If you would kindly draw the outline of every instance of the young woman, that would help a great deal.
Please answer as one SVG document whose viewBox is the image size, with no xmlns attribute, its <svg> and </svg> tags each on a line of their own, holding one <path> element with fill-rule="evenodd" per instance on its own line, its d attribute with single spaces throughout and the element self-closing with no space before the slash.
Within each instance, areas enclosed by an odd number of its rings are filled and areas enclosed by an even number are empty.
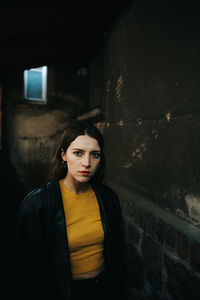
<svg viewBox="0 0 200 300">
<path fill-rule="evenodd" d="M 20 293 L 27 299 L 34 299 L 75 300 L 83 299 L 92 300 L 121 299 L 123 295 L 124 263 L 124 238 L 120 205 L 117 197 L 113 191 L 102 183 L 105 163 L 103 137 L 95 126 L 82 121 L 71 122 L 64 132 L 58 149 L 51 163 L 51 179 L 47 184 L 31 192 L 22 202 L 19 208 L 17 226 L 17 237 L 20 274 Z"/>
</svg>

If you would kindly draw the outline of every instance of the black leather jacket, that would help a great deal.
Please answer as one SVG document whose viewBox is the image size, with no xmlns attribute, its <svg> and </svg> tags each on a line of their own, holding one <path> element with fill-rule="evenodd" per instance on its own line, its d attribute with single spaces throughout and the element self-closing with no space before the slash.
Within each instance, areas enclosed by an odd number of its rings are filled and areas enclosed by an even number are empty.
<svg viewBox="0 0 200 300">
<path fill-rule="evenodd" d="M 19 280 L 18 285 L 21 298 L 34 299 L 39 296 L 43 299 L 71 300 L 71 274 L 65 218 L 60 189 L 58 181 L 52 181 L 46 185 L 35 190 L 26 196 L 19 206 L 17 221 L 17 248 L 19 268 Z M 104 185 L 93 186 L 99 204 L 105 239 L 104 242 L 104 253 L 112 299 L 119 299 L 123 289 L 124 269 L 125 265 L 124 238 L 122 219 L 120 205 L 117 197 L 111 189 Z"/>
</svg>

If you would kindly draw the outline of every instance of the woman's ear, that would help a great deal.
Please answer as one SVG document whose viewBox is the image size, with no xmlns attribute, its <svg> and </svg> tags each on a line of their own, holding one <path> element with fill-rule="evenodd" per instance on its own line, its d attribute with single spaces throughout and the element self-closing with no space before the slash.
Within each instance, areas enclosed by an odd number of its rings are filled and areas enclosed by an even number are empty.
<svg viewBox="0 0 200 300">
<path fill-rule="evenodd" d="M 61 157 L 63 161 L 66 161 L 66 151 L 65 153 L 62 147 L 61 150 Z"/>
</svg>

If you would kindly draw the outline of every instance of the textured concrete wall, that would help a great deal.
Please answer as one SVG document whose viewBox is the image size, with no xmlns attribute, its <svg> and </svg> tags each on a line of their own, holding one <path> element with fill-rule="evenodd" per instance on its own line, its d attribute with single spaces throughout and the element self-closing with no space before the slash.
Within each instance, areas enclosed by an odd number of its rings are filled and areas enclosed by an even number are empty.
<svg viewBox="0 0 200 300">
<path fill-rule="evenodd" d="M 187 218 L 188 214 L 188 205 L 191 206 L 191 195 L 195 198 L 195 193 L 200 190 L 199 154 L 199 110 L 200 106 L 199 101 L 200 86 L 199 81 L 199 51 L 200 43 L 198 38 L 199 34 L 199 19 L 194 7 L 179 3 L 176 8 L 173 2 L 161 6 L 157 0 L 153 6 L 147 1 L 135 1 L 132 9 L 127 16 L 116 28 L 111 34 L 108 42 L 107 93 L 105 101 L 108 125 L 107 133 L 114 137 L 113 133 L 118 132 L 118 139 L 113 139 L 114 147 L 118 161 L 116 168 L 120 168 L 118 180 L 124 185 L 130 186 L 130 177 L 132 178 L 131 184 L 137 189 L 150 196 L 161 206 L 180 213 Z M 108 177 L 113 178 L 114 173 L 110 172 L 110 167 Z"/>
<path fill-rule="evenodd" d="M 128 266 L 127 286 L 130 298 L 143 299 L 187 299 L 192 295 L 193 299 L 198 299 L 200 292 L 200 261 L 199 257 L 200 241 L 200 161 L 199 157 L 200 147 L 199 137 L 200 121 L 200 104 L 199 100 L 200 92 L 200 84 L 199 80 L 200 72 L 200 42 L 199 38 L 200 30 L 199 12 L 196 1 L 146 1 L 133 1 L 129 10 L 119 19 L 107 36 L 107 44 L 103 55 L 104 63 L 102 68 L 101 58 L 97 58 L 93 66 L 97 67 L 102 70 L 103 89 L 101 102 L 106 114 L 106 127 L 104 131 L 107 163 L 106 181 L 119 195 L 122 204 L 128 248 L 127 256 Z M 95 93 L 95 84 L 91 95 Z"/>
</svg>

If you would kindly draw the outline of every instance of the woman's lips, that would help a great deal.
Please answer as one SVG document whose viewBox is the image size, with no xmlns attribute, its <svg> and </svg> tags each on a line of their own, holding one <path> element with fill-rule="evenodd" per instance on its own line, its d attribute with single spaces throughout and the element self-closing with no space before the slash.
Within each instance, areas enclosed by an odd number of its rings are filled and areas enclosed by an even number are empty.
<svg viewBox="0 0 200 300">
<path fill-rule="evenodd" d="M 92 173 L 89 171 L 81 171 L 79 172 L 81 175 L 88 176 Z"/>
</svg>

